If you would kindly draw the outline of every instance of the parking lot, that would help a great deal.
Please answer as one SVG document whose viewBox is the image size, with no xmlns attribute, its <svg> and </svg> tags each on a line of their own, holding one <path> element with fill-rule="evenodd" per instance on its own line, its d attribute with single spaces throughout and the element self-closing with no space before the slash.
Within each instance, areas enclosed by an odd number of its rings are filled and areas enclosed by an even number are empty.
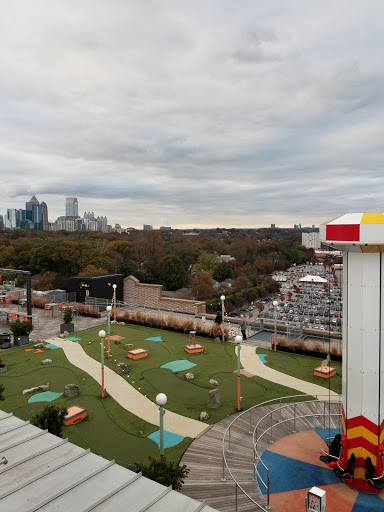
<svg viewBox="0 0 384 512">
<path fill-rule="evenodd" d="M 279 303 L 276 316 L 278 324 L 296 325 L 301 328 L 307 328 L 337 332 L 341 332 L 342 327 L 343 305 L 341 286 L 341 277 L 339 272 L 333 273 L 330 268 L 322 265 L 305 265 L 293 267 L 286 271 L 276 273 L 276 278 L 281 284 L 280 296 L 276 299 Z M 321 283 L 309 282 L 301 282 L 300 279 L 310 275 L 315 281 L 318 277 L 326 281 Z M 264 312 L 260 316 L 266 319 L 274 319 L 274 307 Z"/>
</svg>

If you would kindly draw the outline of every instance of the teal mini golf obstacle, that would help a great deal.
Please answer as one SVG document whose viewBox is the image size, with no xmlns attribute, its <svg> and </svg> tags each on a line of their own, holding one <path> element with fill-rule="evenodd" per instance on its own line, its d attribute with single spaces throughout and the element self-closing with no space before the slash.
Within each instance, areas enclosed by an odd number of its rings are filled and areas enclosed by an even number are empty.
<svg viewBox="0 0 384 512">
<path fill-rule="evenodd" d="M 50 391 L 44 391 L 46 392 L 39 393 L 32 396 L 28 399 L 28 403 L 45 402 L 50 402 L 58 398 L 64 394 Z"/>
<path fill-rule="evenodd" d="M 145 341 L 152 341 L 157 342 L 166 341 L 162 339 L 162 336 L 156 336 L 154 337 L 150 337 L 145 339 Z"/>
<path fill-rule="evenodd" d="M 173 372 L 175 372 L 187 370 L 195 366 L 196 366 L 196 364 L 189 361 L 185 359 L 186 360 L 175 360 L 165 364 L 160 367 L 161 368 L 169 369 Z"/>
<path fill-rule="evenodd" d="M 164 448 L 170 448 L 180 443 L 184 440 L 184 437 L 174 433 L 164 430 Z M 158 430 L 147 436 L 147 438 L 155 442 L 159 447 L 160 449 L 160 430 Z"/>
</svg>

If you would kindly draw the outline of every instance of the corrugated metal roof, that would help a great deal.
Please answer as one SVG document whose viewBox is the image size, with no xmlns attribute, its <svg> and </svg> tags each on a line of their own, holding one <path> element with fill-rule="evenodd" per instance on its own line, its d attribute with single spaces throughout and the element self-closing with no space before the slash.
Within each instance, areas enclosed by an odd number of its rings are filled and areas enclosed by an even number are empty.
<svg viewBox="0 0 384 512">
<path fill-rule="evenodd" d="M 0 458 L 6 457 L 9 464 L 0 466 L 0 509 L 9 512 L 33 512 L 38 510 L 42 512 L 62 511 L 71 512 L 113 512 L 123 510 L 131 512 L 216 512 L 213 508 L 172 490 L 103 458 L 38 428 L 10 414 L 0 410 Z"/>
</svg>

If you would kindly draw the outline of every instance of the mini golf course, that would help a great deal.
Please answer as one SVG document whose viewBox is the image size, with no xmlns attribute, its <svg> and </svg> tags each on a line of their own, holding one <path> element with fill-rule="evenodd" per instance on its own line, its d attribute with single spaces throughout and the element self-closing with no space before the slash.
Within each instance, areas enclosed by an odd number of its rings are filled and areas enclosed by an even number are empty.
<svg viewBox="0 0 384 512">
<path fill-rule="evenodd" d="M 9 370 L 0 376 L 0 381 L 5 387 L 5 400 L 0 403 L 0 408 L 27 420 L 43 408 L 44 404 L 50 402 L 60 407 L 75 405 L 87 408 L 88 418 L 77 424 L 63 429 L 63 437 L 80 446 L 124 465 L 133 462 L 147 462 L 148 456 L 158 457 L 159 426 L 147 423 L 124 409 L 108 395 L 101 400 L 100 385 L 86 373 L 69 363 L 62 349 L 51 344 L 51 350 L 40 353 L 27 352 L 21 347 L 2 352 L 3 359 Z M 117 363 L 124 362 L 128 368 L 128 375 L 121 376 L 144 395 L 153 400 L 160 391 L 168 396 L 167 409 L 198 420 L 201 411 L 207 411 L 210 417 L 207 423 L 214 423 L 236 412 L 237 398 L 237 385 L 235 345 L 218 343 L 208 338 L 197 338 L 196 342 L 204 346 L 204 354 L 187 354 L 183 348 L 188 342 L 188 334 L 184 334 L 131 325 L 111 325 L 111 334 L 117 342 L 111 341 L 111 358 L 107 359 L 107 339 L 105 345 L 105 364 L 113 371 L 117 371 Z M 258 403 L 282 396 L 297 395 L 297 391 L 254 376 L 241 378 L 242 408 L 246 409 Z M 100 362 L 100 340 L 97 333 L 103 326 L 79 332 L 71 338 L 73 343 L 79 343 L 90 357 Z M 179 460 L 192 440 L 165 431 L 165 456 L 170 460 Z M 222 404 L 218 409 L 207 409 L 208 392 L 216 387 L 208 383 L 211 378 L 217 380 Z M 268 356 L 264 362 L 283 372 L 286 365 L 283 358 L 292 356 L 260 350 Z M 138 360 L 127 359 L 127 342 L 137 348 L 148 350 L 148 357 Z M 300 363 L 303 357 L 293 356 L 297 358 L 295 376 L 307 380 L 312 377 L 306 363 Z M 65 398 L 63 394 L 64 386 L 69 383 L 78 384 L 80 388 L 80 395 L 74 398 Z M 50 391 L 22 396 L 22 390 L 47 383 Z M 48 357 L 54 361 L 50 366 L 42 366 L 41 361 Z M 188 381 L 184 375 L 193 371 L 194 379 Z M 319 360 L 313 359 L 310 366 L 319 365 Z M 297 373 L 297 368 L 301 368 L 302 375 Z M 316 383 L 323 379 L 315 378 Z"/>
</svg>

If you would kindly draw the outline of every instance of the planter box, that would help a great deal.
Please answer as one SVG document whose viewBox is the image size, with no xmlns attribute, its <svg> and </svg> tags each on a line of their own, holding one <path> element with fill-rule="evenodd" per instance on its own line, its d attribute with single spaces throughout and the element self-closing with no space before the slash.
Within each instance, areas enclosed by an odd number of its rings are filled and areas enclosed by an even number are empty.
<svg viewBox="0 0 384 512">
<path fill-rule="evenodd" d="M 69 323 L 67 324 L 63 323 L 61 324 L 60 325 L 60 333 L 63 334 L 64 332 L 68 332 L 69 334 L 74 332 L 75 330 L 74 325 L 73 323 Z"/>
<path fill-rule="evenodd" d="M 19 336 L 14 335 L 14 345 L 17 346 L 21 346 L 28 345 L 29 343 L 29 335 L 25 335 Z"/>
<path fill-rule="evenodd" d="M 11 335 L 7 333 L 2 333 L 4 334 L 0 334 L 0 349 L 6 349 L 11 348 Z"/>
</svg>

